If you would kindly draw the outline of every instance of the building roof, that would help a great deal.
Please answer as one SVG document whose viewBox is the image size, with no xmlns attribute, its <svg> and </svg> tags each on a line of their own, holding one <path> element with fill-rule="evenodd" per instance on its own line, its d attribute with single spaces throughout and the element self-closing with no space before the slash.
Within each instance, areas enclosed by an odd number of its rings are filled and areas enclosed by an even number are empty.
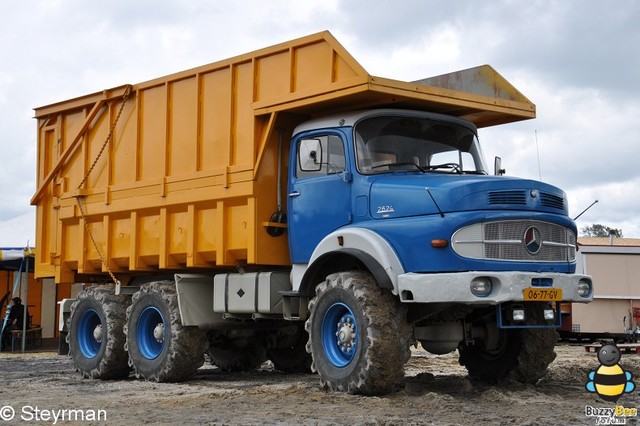
<svg viewBox="0 0 640 426">
<path fill-rule="evenodd" d="M 640 247 L 640 238 L 627 238 L 593 237 L 578 237 L 578 244 L 584 246 L 620 246 L 633 247 L 637 246 Z"/>
</svg>

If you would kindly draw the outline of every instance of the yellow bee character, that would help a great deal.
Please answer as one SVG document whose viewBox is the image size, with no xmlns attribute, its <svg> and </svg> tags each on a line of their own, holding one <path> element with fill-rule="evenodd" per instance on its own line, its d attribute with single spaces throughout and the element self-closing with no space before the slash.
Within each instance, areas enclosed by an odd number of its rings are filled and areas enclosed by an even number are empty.
<svg viewBox="0 0 640 426">
<path fill-rule="evenodd" d="M 616 402 L 623 393 L 631 393 L 635 388 L 631 373 L 623 370 L 619 363 L 621 356 L 619 348 L 613 344 L 608 344 L 601 347 L 598 352 L 598 359 L 601 364 L 595 371 L 591 371 L 588 376 L 590 380 L 585 384 L 587 391 L 597 393 L 602 400 Z"/>
</svg>

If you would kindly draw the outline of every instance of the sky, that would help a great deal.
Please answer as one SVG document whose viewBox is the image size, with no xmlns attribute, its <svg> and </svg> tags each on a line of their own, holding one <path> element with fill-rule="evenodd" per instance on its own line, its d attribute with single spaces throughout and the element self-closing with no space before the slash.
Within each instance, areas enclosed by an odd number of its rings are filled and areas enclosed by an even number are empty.
<svg viewBox="0 0 640 426">
<path fill-rule="evenodd" d="M 106 0 L 98 3 L 84 0 L 26 0 L 3 2 L 0 34 L 0 222 L 30 211 L 29 201 L 35 192 L 36 122 L 33 118 L 33 108 L 128 83 L 138 83 L 328 29 L 370 74 L 398 80 L 411 81 L 489 63 L 537 106 L 537 119 L 479 130 L 488 165 L 499 154 L 508 175 L 544 181 L 566 190 L 572 218 L 598 199 L 598 203 L 578 219 L 578 228 L 597 223 L 622 230 L 624 237 L 640 237 L 640 0 L 483 0 L 391 0 Z"/>
</svg>

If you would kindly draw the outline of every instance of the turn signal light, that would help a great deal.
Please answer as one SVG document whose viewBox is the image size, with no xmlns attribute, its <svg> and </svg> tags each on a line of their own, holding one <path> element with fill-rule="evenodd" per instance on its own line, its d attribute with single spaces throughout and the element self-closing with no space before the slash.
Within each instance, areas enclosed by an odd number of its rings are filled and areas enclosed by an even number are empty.
<svg viewBox="0 0 640 426">
<path fill-rule="evenodd" d="M 444 239 L 435 239 L 431 240 L 431 246 L 435 248 L 446 248 L 448 245 L 448 240 Z"/>
</svg>

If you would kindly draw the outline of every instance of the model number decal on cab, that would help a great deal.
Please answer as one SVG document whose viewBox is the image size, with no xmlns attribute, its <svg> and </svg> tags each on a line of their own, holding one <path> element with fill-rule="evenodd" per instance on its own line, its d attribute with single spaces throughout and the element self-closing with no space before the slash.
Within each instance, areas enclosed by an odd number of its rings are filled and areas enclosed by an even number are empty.
<svg viewBox="0 0 640 426">
<path fill-rule="evenodd" d="M 395 212 L 394 208 L 390 205 L 385 205 L 387 206 L 378 206 L 377 213 L 378 214 L 385 214 Z"/>
</svg>

